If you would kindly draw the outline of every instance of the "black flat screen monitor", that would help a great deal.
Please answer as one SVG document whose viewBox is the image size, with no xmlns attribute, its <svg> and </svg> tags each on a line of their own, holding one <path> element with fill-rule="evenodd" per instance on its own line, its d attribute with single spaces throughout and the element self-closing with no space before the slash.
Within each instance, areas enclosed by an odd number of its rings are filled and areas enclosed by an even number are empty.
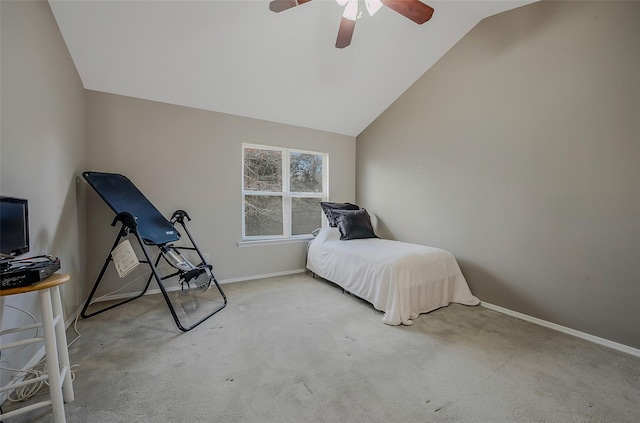
<svg viewBox="0 0 640 423">
<path fill-rule="evenodd" d="M 0 257 L 14 257 L 29 251 L 29 235 L 28 212 L 28 201 L 25 199 L 10 197 L 0 196 Z"/>
</svg>

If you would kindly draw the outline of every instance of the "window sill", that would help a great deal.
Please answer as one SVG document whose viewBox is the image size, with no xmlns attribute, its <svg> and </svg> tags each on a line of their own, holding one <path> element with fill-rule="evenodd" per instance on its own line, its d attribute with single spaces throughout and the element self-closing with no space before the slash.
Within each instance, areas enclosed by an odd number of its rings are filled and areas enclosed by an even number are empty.
<svg viewBox="0 0 640 423">
<path fill-rule="evenodd" d="M 241 248 L 248 247 L 258 246 L 275 245 L 285 244 L 302 243 L 306 243 L 313 239 L 312 235 L 302 237 L 281 239 L 272 239 L 250 240 L 238 241 L 237 246 Z"/>
</svg>

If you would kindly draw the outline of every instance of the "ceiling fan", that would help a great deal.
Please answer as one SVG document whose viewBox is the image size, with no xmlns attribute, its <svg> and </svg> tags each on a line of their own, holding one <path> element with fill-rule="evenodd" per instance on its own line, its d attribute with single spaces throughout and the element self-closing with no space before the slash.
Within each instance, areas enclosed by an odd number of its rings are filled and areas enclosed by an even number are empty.
<svg viewBox="0 0 640 423">
<path fill-rule="evenodd" d="M 430 19 L 434 13 L 434 9 L 418 0 L 336 0 L 338 4 L 345 7 L 340 23 L 336 43 L 336 48 L 343 48 L 350 45 L 355 26 L 356 20 L 362 16 L 362 12 L 365 7 L 371 17 L 384 5 L 413 21 L 418 24 L 422 24 Z M 312 0 L 272 0 L 269 5 L 270 10 L 277 13 L 308 2 Z"/>
</svg>

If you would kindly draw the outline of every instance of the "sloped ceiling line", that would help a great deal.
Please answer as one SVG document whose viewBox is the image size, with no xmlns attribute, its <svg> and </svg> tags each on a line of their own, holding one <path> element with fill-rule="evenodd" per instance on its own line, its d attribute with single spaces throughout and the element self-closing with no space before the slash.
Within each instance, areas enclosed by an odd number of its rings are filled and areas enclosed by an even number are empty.
<svg viewBox="0 0 640 423">
<path fill-rule="evenodd" d="M 435 9 L 434 18 L 422 25 L 417 25 L 388 8 L 382 8 L 375 16 L 361 19 L 351 45 L 344 49 L 335 49 L 334 44 L 342 9 L 334 0 L 316 0 L 277 14 L 268 10 L 269 0 L 239 1 L 75 1 L 49 0 L 50 6 L 84 85 L 88 89 L 214 111 L 354 136 L 363 130 L 484 17 L 527 4 L 532 1 L 425 1 Z"/>
</svg>

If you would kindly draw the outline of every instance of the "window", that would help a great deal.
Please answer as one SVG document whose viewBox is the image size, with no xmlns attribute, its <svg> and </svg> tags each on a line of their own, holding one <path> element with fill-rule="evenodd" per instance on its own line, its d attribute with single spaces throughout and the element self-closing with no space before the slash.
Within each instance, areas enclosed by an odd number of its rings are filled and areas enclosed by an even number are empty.
<svg viewBox="0 0 640 423">
<path fill-rule="evenodd" d="M 243 144 L 243 240 L 262 239 L 292 238 L 307 236 L 314 230 L 322 226 L 322 210 L 318 202 L 327 200 L 327 169 L 328 157 L 326 153 L 314 152 L 247 144 Z"/>
</svg>

